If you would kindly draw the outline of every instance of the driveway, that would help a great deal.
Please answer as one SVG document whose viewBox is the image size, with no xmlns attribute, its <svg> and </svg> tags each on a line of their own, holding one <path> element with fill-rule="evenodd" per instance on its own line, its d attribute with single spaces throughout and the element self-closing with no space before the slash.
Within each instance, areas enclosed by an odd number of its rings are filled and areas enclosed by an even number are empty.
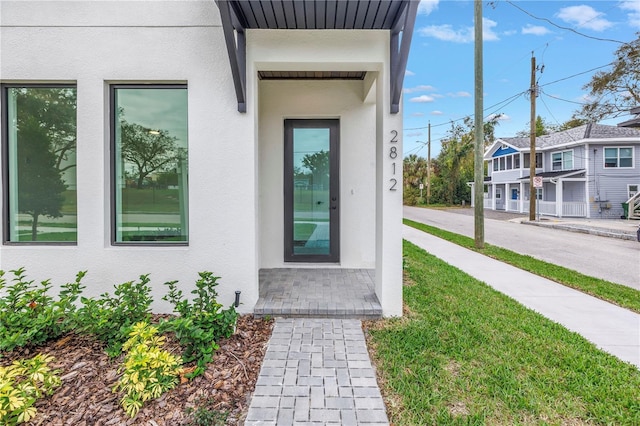
<svg viewBox="0 0 640 426">
<path fill-rule="evenodd" d="M 544 261 L 566 267 L 584 274 L 628 286 L 640 290 L 640 244 L 636 241 L 632 241 L 571 232 L 558 229 L 525 225 L 507 220 L 519 216 L 497 212 L 485 211 L 485 242 L 523 254 L 527 254 Z M 445 210 L 428 209 L 404 206 L 404 218 L 474 238 L 474 219 L 472 214 L 460 214 Z"/>
</svg>

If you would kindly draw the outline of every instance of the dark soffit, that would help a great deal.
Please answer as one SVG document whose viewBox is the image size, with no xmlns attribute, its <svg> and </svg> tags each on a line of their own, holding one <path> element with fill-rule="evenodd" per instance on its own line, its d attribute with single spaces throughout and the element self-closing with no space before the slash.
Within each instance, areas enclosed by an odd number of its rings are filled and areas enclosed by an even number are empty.
<svg viewBox="0 0 640 426">
<path fill-rule="evenodd" d="M 220 10 L 222 24 L 238 101 L 238 111 L 246 112 L 246 53 L 245 29 L 333 30 L 340 29 L 349 30 L 389 30 L 391 45 L 390 69 L 391 113 L 398 113 L 407 60 L 419 1 L 415 0 L 215 0 Z"/>
</svg>

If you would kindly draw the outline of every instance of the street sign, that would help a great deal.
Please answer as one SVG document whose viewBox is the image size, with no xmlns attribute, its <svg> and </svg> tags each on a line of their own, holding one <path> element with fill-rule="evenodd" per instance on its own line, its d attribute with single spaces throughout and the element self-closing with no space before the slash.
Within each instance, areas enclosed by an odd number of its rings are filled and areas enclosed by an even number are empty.
<svg viewBox="0 0 640 426">
<path fill-rule="evenodd" d="M 534 188 L 542 188 L 543 186 L 543 178 L 539 176 L 534 176 L 533 180 L 533 184 Z"/>
<path fill-rule="evenodd" d="M 424 189 L 424 184 L 420 183 L 419 185 L 419 189 L 422 189 L 420 190 Z"/>
</svg>

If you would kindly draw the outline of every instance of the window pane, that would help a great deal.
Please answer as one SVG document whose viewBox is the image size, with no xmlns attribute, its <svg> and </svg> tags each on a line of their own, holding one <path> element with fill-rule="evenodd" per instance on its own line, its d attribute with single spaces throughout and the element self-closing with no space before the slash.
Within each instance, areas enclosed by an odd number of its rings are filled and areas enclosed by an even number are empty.
<svg viewBox="0 0 640 426">
<path fill-rule="evenodd" d="M 519 154 L 516 154 L 514 157 L 514 167 L 515 169 L 519 169 L 520 167 L 520 158 Z"/>
<path fill-rule="evenodd" d="M 505 157 L 501 157 L 499 158 L 500 164 L 500 170 L 505 170 Z"/>
<path fill-rule="evenodd" d="M 509 170 L 513 168 L 512 165 L 512 156 L 508 156 L 506 159 L 507 163 L 506 168 Z"/>
<path fill-rule="evenodd" d="M 573 152 L 571 151 L 567 151 L 563 152 L 563 166 L 564 170 L 571 170 L 573 167 Z"/>
<path fill-rule="evenodd" d="M 498 170 L 498 161 L 499 160 L 496 159 L 492 160 L 493 166 L 493 170 L 496 171 Z"/>
<path fill-rule="evenodd" d="M 605 148 L 604 152 L 605 160 L 605 165 L 604 163 L 605 168 L 610 167 L 616 167 L 618 166 L 617 157 L 618 153 L 618 149 L 616 148 Z"/>
<path fill-rule="evenodd" d="M 536 153 L 536 168 L 542 168 L 542 153 Z"/>
<path fill-rule="evenodd" d="M 553 153 L 552 156 L 552 170 L 556 171 L 557 170 L 562 170 L 562 154 L 560 153 Z"/>
<path fill-rule="evenodd" d="M 76 89 L 72 87 L 57 87 L 29 86 L 25 87 L 6 87 L 3 109 L 7 115 L 7 162 L 8 178 L 7 182 L 8 226 L 8 242 L 77 242 L 76 189 Z"/>
<path fill-rule="evenodd" d="M 530 168 L 530 155 L 529 153 L 525 153 L 524 156 L 524 161 L 523 159 L 524 164 L 524 168 L 526 169 Z"/>
<path fill-rule="evenodd" d="M 620 148 L 619 150 L 620 162 L 620 167 L 632 167 L 633 165 L 633 155 L 632 148 Z"/>
<path fill-rule="evenodd" d="M 171 243 L 188 241 L 188 172 L 187 88 L 157 87 L 147 88 L 119 86 L 113 89 L 113 100 L 115 117 L 113 125 L 114 163 L 114 178 L 115 242 L 142 242 Z"/>
</svg>

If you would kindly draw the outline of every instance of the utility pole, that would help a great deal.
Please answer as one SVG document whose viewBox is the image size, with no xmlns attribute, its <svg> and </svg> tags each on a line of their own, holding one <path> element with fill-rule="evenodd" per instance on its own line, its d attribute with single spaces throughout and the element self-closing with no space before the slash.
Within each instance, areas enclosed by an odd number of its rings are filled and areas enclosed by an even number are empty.
<svg viewBox="0 0 640 426">
<path fill-rule="evenodd" d="M 474 125 L 475 135 L 474 158 L 474 231 L 475 247 L 480 249 L 484 248 L 484 209 L 483 196 L 484 190 L 483 161 L 484 141 L 483 128 L 484 124 L 483 111 L 483 39 L 482 16 L 482 0 L 475 0 L 474 5 L 475 49 L 474 47 L 475 81 L 475 112 Z"/>
<path fill-rule="evenodd" d="M 536 217 L 537 188 L 534 188 L 534 177 L 536 173 L 536 148 L 535 144 L 536 140 L 536 108 L 537 86 L 535 79 L 536 75 L 536 61 L 535 56 L 532 55 L 531 62 L 531 76 L 530 99 L 531 103 L 530 118 L 530 173 L 529 186 L 530 190 L 529 201 L 529 221 L 535 221 Z"/>
<path fill-rule="evenodd" d="M 430 181 L 431 168 L 430 164 L 431 158 L 431 126 L 429 121 L 428 124 L 428 151 L 427 172 L 427 204 L 430 204 L 430 197 L 431 179 Z"/>
</svg>

